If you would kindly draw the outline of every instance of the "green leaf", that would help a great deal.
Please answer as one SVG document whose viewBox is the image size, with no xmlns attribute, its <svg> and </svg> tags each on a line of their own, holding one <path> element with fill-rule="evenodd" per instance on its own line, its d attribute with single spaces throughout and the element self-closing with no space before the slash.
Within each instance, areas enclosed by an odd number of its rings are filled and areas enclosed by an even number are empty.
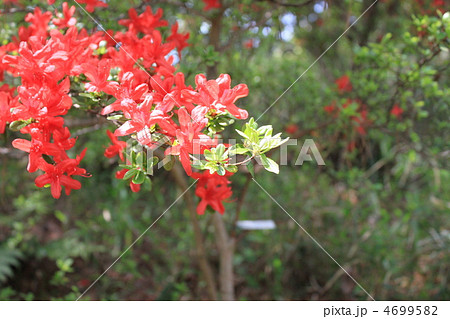
<svg viewBox="0 0 450 319">
<path fill-rule="evenodd" d="M 208 162 L 204 165 L 204 169 L 208 169 L 211 174 L 217 171 L 218 167 L 218 165 L 216 163 L 212 162 Z"/>
<path fill-rule="evenodd" d="M 235 165 L 227 165 L 225 168 L 228 172 L 235 173 L 238 171 L 238 167 Z"/>
<path fill-rule="evenodd" d="M 243 132 L 241 131 L 236 129 L 236 132 L 243 137 L 248 140 L 250 140 L 249 136 L 248 136 Z"/>
<path fill-rule="evenodd" d="M 135 184 L 140 184 L 144 183 L 144 182 L 146 178 L 146 174 L 144 172 L 140 171 L 138 171 L 136 175 L 133 178 L 132 182 Z"/>
<path fill-rule="evenodd" d="M 131 152 L 131 161 L 132 165 L 135 165 L 136 163 L 136 159 L 137 155 L 136 152 L 132 151 Z"/>
<path fill-rule="evenodd" d="M 273 132 L 273 130 L 272 125 L 265 125 L 258 128 L 257 131 L 260 135 L 264 135 L 266 137 L 271 136 Z"/>
<path fill-rule="evenodd" d="M 214 147 L 214 152 L 216 156 L 217 160 L 222 160 L 226 159 L 227 155 L 226 157 L 225 150 L 226 150 L 224 145 L 223 144 L 219 144 L 215 149 Z"/>
<path fill-rule="evenodd" d="M 139 170 L 134 169 L 130 169 L 130 170 L 126 172 L 123 178 L 125 180 L 127 180 L 133 177 L 138 171 Z"/>
<path fill-rule="evenodd" d="M 140 152 L 136 154 L 135 160 L 135 164 L 140 167 L 143 168 L 145 166 L 144 163 L 144 159 L 143 154 L 144 153 Z"/>
<path fill-rule="evenodd" d="M 129 169 L 127 170 L 133 169 L 133 166 L 124 164 L 119 164 L 119 167 L 125 169 Z"/>
<path fill-rule="evenodd" d="M 216 160 L 215 156 L 214 152 L 213 154 L 210 150 L 205 150 L 204 153 L 205 159 L 208 161 L 214 161 Z"/>
<path fill-rule="evenodd" d="M 237 145 L 233 145 L 229 148 L 229 152 L 228 152 L 230 156 L 237 155 L 242 155 L 247 153 L 251 151 L 243 146 L 244 145 L 239 144 L 235 144 Z"/>
<path fill-rule="evenodd" d="M 260 159 L 262 164 L 267 171 L 277 174 L 279 174 L 279 165 L 274 161 L 266 156 L 266 155 L 263 154 L 259 156 L 259 160 Z"/>
<path fill-rule="evenodd" d="M 220 165 L 220 166 L 217 167 L 217 171 L 218 175 L 222 176 L 225 175 L 226 171 L 224 167 Z"/>
</svg>

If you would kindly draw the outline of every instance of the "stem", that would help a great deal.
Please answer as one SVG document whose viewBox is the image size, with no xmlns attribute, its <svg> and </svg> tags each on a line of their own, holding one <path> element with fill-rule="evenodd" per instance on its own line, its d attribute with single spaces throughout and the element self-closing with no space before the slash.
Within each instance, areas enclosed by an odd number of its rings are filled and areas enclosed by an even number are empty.
<svg viewBox="0 0 450 319">
<path fill-rule="evenodd" d="M 217 211 L 213 216 L 213 222 L 216 230 L 215 237 L 220 257 L 220 281 L 221 299 L 223 300 L 230 301 L 235 299 L 234 292 L 234 282 L 233 259 L 235 244 L 235 239 L 229 237 L 222 217 Z"/>
<path fill-rule="evenodd" d="M 253 155 L 249 158 L 248 158 L 243 161 L 237 163 L 231 164 L 226 164 L 228 165 L 232 165 L 236 166 L 245 164 L 250 161 L 254 158 L 255 158 L 256 155 L 255 154 Z"/>
</svg>

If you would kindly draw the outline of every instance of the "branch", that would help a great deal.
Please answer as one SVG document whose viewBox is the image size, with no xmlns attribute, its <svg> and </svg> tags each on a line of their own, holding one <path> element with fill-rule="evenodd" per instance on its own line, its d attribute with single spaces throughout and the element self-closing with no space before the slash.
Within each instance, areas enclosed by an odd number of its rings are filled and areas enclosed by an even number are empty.
<svg viewBox="0 0 450 319">
<path fill-rule="evenodd" d="M 213 222 L 216 230 L 215 235 L 216 242 L 218 247 L 220 259 L 220 279 L 221 299 L 224 300 L 230 301 L 235 299 L 234 292 L 234 282 L 233 259 L 235 244 L 235 239 L 229 237 L 222 216 L 216 211 L 213 216 Z"/>
<path fill-rule="evenodd" d="M 266 2 L 269 2 L 280 6 L 289 7 L 299 8 L 302 7 L 307 6 L 314 3 L 316 1 L 314 0 L 308 0 L 304 2 L 300 3 L 288 3 L 275 0 L 269 0 Z M 265 1 L 263 0 L 259 0 L 260 2 Z"/>
<path fill-rule="evenodd" d="M 198 258 L 198 263 L 206 282 L 209 295 L 212 300 L 217 300 L 217 289 L 210 263 L 209 263 L 204 245 L 204 240 L 199 223 L 193 198 L 191 192 L 187 191 L 184 195 L 185 202 L 190 216 L 191 222 L 193 226 L 196 246 L 196 254 Z M 183 170 L 178 163 L 171 169 L 171 173 L 178 187 L 183 191 L 189 187 Z M 155 150 L 155 154 L 159 157 L 164 157 L 163 151 Z"/>
</svg>

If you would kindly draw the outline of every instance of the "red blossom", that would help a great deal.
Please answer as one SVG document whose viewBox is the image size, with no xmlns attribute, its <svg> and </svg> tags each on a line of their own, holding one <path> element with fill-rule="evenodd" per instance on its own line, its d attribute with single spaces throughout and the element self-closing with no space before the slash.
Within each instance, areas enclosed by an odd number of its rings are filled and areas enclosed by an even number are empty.
<svg viewBox="0 0 450 319">
<path fill-rule="evenodd" d="M 117 137 L 110 131 L 108 129 L 107 134 L 110 139 L 112 143 L 105 151 L 104 153 L 105 157 L 110 158 L 115 157 L 113 156 L 119 155 L 120 158 L 123 162 L 124 160 L 123 150 L 126 148 L 127 143 L 123 141 L 119 141 Z"/>
<path fill-rule="evenodd" d="M 203 10 L 206 11 L 213 10 L 211 9 L 221 8 L 221 5 L 220 0 L 202 0 L 205 6 L 204 6 Z"/>
<path fill-rule="evenodd" d="M 0 92 L 0 134 L 3 134 L 7 123 L 11 122 L 10 104 L 12 97 L 11 99 L 11 95 L 9 92 L 1 91 Z"/>
<path fill-rule="evenodd" d="M 13 146 L 18 149 L 29 153 L 29 161 L 27 169 L 30 172 L 34 172 L 38 169 L 41 158 L 43 154 L 53 156 L 58 156 L 60 153 L 60 149 L 55 145 L 46 141 L 44 136 L 38 132 L 34 132 L 33 137 L 31 141 L 23 139 L 15 139 L 12 143 Z"/>
<path fill-rule="evenodd" d="M 203 154 L 205 148 L 213 146 L 216 144 L 212 139 L 205 135 L 200 133 L 202 129 L 206 126 L 208 120 L 204 116 L 207 110 L 205 107 L 197 107 L 192 113 L 192 119 L 185 108 L 179 109 L 178 116 L 180 124 L 180 128 L 176 132 L 177 144 L 166 150 L 166 155 L 178 155 L 183 167 L 188 175 L 192 175 L 192 171 L 190 158 L 190 154 Z"/>
<path fill-rule="evenodd" d="M 67 159 L 57 164 L 53 165 L 41 160 L 38 167 L 46 173 L 39 176 L 35 179 L 36 186 L 43 187 L 47 185 L 51 185 L 51 194 L 56 199 L 60 198 L 62 187 L 64 185 L 66 194 L 69 195 L 72 189 L 81 189 L 81 183 L 70 176 L 78 175 L 86 177 L 86 171 L 77 167 L 84 156 L 85 150 L 75 159 Z"/>
<path fill-rule="evenodd" d="M 119 20 L 119 24 L 127 27 L 135 32 L 141 32 L 145 34 L 151 34 L 155 28 L 167 26 L 168 24 L 167 20 L 162 20 L 163 10 L 159 7 L 154 15 L 153 15 L 151 7 L 147 6 L 142 14 L 138 15 L 135 9 L 131 8 L 128 13 L 129 15 L 129 19 L 125 19 Z"/>
<path fill-rule="evenodd" d="M 252 39 L 250 39 L 244 42 L 244 47 L 247 49 L 252 49 L 254 46 L 254 40 Z"/>
<path fill-rule="evenodd" d="M 295 124 L 290 124 L 286 126 L 285 131 L 287 133 L 292 135 L 298 132 L 299 131 L 299 127 Z"/>
<path fill-rule="evenodd" d="M 249 113 L 245 110 L 239 108 L 234 104 L 239 98 L 246 97 L 249 92 L 247 85 L 243 84 L 239 84 L 233 88 L 230 87 L 231 83 L 231 77 L 227 74 L 222 74 L 215 80 L 207 80 L 203 73 L 196 76 L 195 81 L 197 86 L 196 91 L 189 90 L 185 90 L 182 92 L 182 96 L 185 100 L 202 106 L 206 106 L 209 110 L 227 111 L 238 119 L 246 119 Z"/>
<path fill-rule="evenodd" d="M 338 90 L 339 93 L 350 92 L 352 91 L 352 85 L 350 81 L 350 78 L 346 75 L 344 75 L 336 80 L 335 82 L 337 86 Z"/>
<path fill-rule="evenodd" d="M 74 16 L 75 7 L 63 2 L 62 12 L 53 17 L 51 12 L 43 12 L 37 8 L 26 17 L 29 26 L 19 28 L 19 33 L 10 44 L 0 46 L 0 81 L 5 71 L 20 79 L 21 84 L 18 88 L 0 87 L 0 132 L 3 132 L 7 123 L 18 120 L 26 125 L 19 131 L 23 134 L 28 134 L 31 138 L 14 140 L 12 146 L 29 153 L 28 171 L 33 172 L 39 169 L 44 173 L 36 178 L 35 183 L 38 187 L 51 186 L 52 197 L 59 198 L 63 187 L 68 195 L 72 189 L 80 189 L 81 183 L 72 176 L 88 177 L 85 170 L 79 166 L 86 150 L 74 159 L 70 158 L 67 152 L 74 147 L 76 140 L 64 123 L 64 116 L 72 106 L 70 91 L 72 78 L 79 83 L 81 73 L 88 79 L 84 85 L 85 91 L 111 94 L 116 100 L 101 111 L 103 115 L 118 111 L 125 119 L 115 133 L 107 132 L 112 144 L 104 150 L 106 158 L 118 155 L 123 160 L 126 143 L 116 137 L 130 135 L 143 145 L 154 147 L 153 136 L 166 135 L 167 144 L 171 145 L 165 153 L 178 156 L 187 174 L 196 174 L 200 180 L 195 193 L 202 198 L 197 211 L 202 215 L 208 205 L 218 212 L 224 213 L 223 201 L 232 196 L 227 177 L 207 172 L 200 174 L 191 172 L 191 156 L 201 154 L 207 149 L 216 146 L 217 142 L 203 133 L 208 122 L 207 114 L 227 112 L 239 119 L 248 118 L 248 112 L 235 106 L 237 100 L 248 95 L 248 87 L 243 83 L 232 88 L 230 75 L 222 74 L 217 79 L 208 81 L 204 75 L 196 75 L 196 89 L 186 85 L 183 73 L 177 73 L 170 54 L 175 48 L 180 53 L 187 45 L 189 34 L 178 33 L 178 23 L 171 26 L 171 35 L 164 40 L 158 28 L 168 25 L 167 21 L 162 19 L 163 9 L 158 9 L 154 14 L 149 6 L 139 16 L 134 8 L 129 10 L 129 18 L 118 22 L 129 29 L 125 32 L 96 32 L 91 35 L 84 29 L 78 30 Z M 86 4 L 86 10 L 91 12 L 97 7 L 107 7 L 106 2 L 97 0 L 79 0 L 78 3 Z M 222 5 L 217 1 L 205 1 L 205 10 L 218 8 Z M 112 68 L 120 70 L 116 81 L 111 81 L 110 72 Z M 128 170 L 124 169 L 116 173 L 116 178 L 123 178 Z M 132 192 L 138 191 L 141 186 L 130 181 Z M 110 37 L 114 37 L 126 50 L 119 49 Z M 101 45 L 107 50 L 99 55 L 97 50 Z M 50 20 L 57 28 L 49 29 Z M 139 60 L 145 71 L 134 62 Z"/>
<path fill-rule="evenodd" d="M 216 173 L 210 175 L 209 171 L 205 171 L 202 173 L 194 173 L 191 177 L 198 179 L 195 193 L 201 200 L 197 207 L 197 212 L 199 215 L 203 215 L 208 205 L 214 210 L 224 215 L 225 209 L 223 205 L 223 201 L 228 199 L 232 196 L 232 192 L 231 187 L 227 186 L 232 182 L 229 181 L 227 176 L 232 174 L 227 172 L 226 176 L 221 176 Z"/>
<path fill-rule="evenodd" d="M 390 112 L 390 114 L 391 114 L 397 118 L 398 119 L 399 119 L 404 111 L 398 104 L 395 104 L 392 108 Z"/>
<path fill-rule="evenodd" d="M 108 4 L 103 1 L 99 0 L 78 0 L 76 1 L 80 4 L 86 4 L 85 10 L 91 13 L 94 12 L 95 8 L 100 7 L 108 7 Z"/>
<path fill-rule="evenodd" d="M 336 112 L 337 110 L 338 112 L 337 106 L 336 108 L 336 103 L 334 100 L 330 105 L 326 106 L 324 106 L 324 111 L 330 114 L 332 114 Z"/>
<path fill-rule="evenodd" d="M 75 6 L 71 6 L 70 9 L 67 1 L 62 4 L 63 9 L 62 16 L 62 18 L 55 18 L 52 20 L 53 24 L 60 28 L 67 28 L 75 25 L 77 21 L 73 16 L 75 12 Z"/>
<path fill-rule="evenodd" d="M 185 33 L 185 34 L 178 33 L 178 24 L 177 22 L 171 26 L 171 34 L 167 39 L 168 42 L 174 42 L 177 49 L 180 55 L 183 49 L 189 45 L 187 41 L 189 39 L 190 35 L 189 33 Z"/>
<path fill-rule="evenodd" d="M 108 59 L 104 59 L 100 60 L 100 61 L 96 59 L 82 65 L 83 72 L 86 76 L 91 82 L 89 83 L 85 83 L 85 87 L 87 92 L 100 92 L 102 91 L 108 94 L 113 95 L 117 90 L 119 86 L 117 82 L 111 81 L 107 81 L 110 74 L 110 70 L 112 65 L 112 60 Z"/>
<path fill-rule="evenodd" d="M 25 21 L 31 23 L 30 30 L 31 35 L 39 37 L 46 37 L 47 33 L 47 28 L 48 24 L 51 20 L 52 14 L 51 12 L 47 12 L 43 13 L 42 12 L 40 8 L 36 7 L 33 13 L 28 13 L 25 17 Z"/>
</svg>

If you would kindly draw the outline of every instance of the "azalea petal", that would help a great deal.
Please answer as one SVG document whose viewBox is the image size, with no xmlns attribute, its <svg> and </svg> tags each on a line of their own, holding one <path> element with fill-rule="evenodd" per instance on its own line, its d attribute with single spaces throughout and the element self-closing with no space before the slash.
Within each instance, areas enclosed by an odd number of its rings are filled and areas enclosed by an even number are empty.
<svg viewBox="0 0 450 319">
<path fill-rule="evenodd" d="M 51 179 L 49 175 L 48 174 L 44 174 L 39 176 L 35 178 L 35 184 L 36 186 L 41 188 L 45 186 L 46 185 L 51 183 Z"/>
<path fill-rule="evenodd" d="M 117 136 L 123 136 L 131 134 L 136 132 L 136 128 L 134 126 L 131 122 L 132 121 L 128 121 L 115 130 L 114 134 Z"/>
<path fill-rule="evenodd" d="M 140 184 L 136 184 L 132 182 L 130 182 L 129 187 L 130 185 L 130 189 L 134 192 L 139 192 L 141 187 L 141 185 Z"/>
<path fill-rule="evenodd" d="M 188 125 L 190 122 L 190 117 L 186 109 L 185 108 L 181 108 L 178 112 L 178 116 L 180 124 L 182 131 L 186 131 L 188 129 Z"/>
<path fill-rule="evenodd" d="M 65 175 L 60 176 L 61 184 L 67 188 L 74 189 L 80 189 L 81 187 L 81 183 L 78 181 Z"/>
<path fill-rule="evenodd" d="M 181 149 L 179 157 L 183 167 L 189 177 L 192 173 L 191 162 L 190 163 L 189 153 L 186 151 L 182 149 Z"/>
<path fill-rule="evenodd" d="M 56 179 L 51 185 L 51 192 L 52 196 L 56 199 L 60 198 L 62 188 L 60 183 L 59 179 Z"/>
<path fill-rule="evenodd" d="M 202 215 L 203 215 L 205 211 L 207 206 L 207 202 L 206 200 L 202 200 L 197 206 L 197 214 Z"/>
<path fill-rule="evenodd" d="M 15 139 L 12 143 L 13 147 L 14 147 L 18 149 L 26 152 L 30 152 L 31 146 L 31 141 L 30 141 L 23 139 Z"/>
</svg>

